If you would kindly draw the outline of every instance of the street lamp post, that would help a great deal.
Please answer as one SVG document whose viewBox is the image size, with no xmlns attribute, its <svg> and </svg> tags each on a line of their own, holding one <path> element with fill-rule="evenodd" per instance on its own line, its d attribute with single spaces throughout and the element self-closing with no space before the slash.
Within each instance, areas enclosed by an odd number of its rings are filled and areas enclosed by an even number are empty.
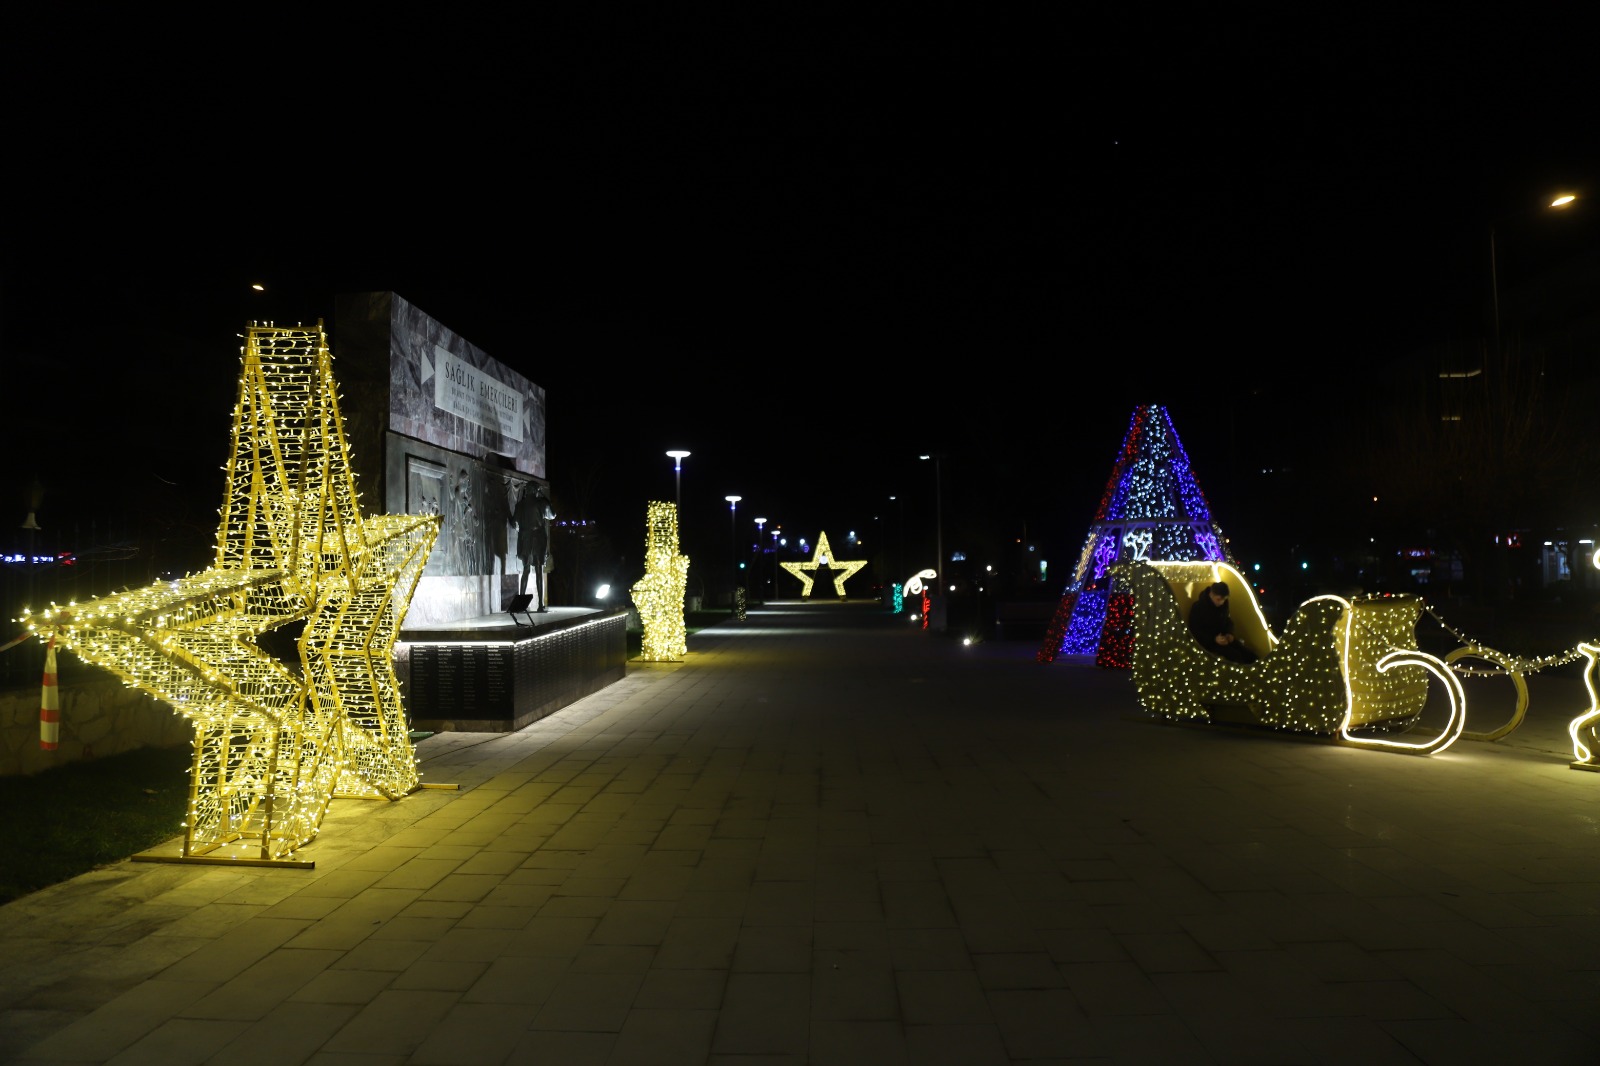
<svg viewBox="0 0 1600 1066">
<path fill-rule="evenodd" d="M 730 588 L 730 605 L 733 609 L 737 609 L 738 568 L 738 559 L 736 521 L 736 512 L 737 504 L 743 497 L 739 495 L 726 495 L 724 499 L 730 503 L 730 536 L 732 551 L 732 584 Z"/>
<path fill-rule="evenodd" d="M 758 550 L 758 563 L 762 536 L 763 528 L 767 520 L 765 517 L 755 517 L 754 521 L 757 526 L 758 534 L 756 543 Z M 758 584 L 764 582 L 764 576 L 758 572 L 753 572 L 754 579 Z"/>
<path fill-rule="evenodd" d="M 1498 352 L 1500 342 L 1500 314 L 1498 296 L 1496 228 L 1492 223 L 1489 230 L 1491 261 L 1491 282 L 1493 317 L 1493 338 Z M 1576 201 L 1577 195 L 1570 193 L 1564 193 L 1553 197 L 1547 209 L 1563 210 Z M 1525 217 L 1529 212 L 1524 212 L 1521 217 Z"/>
<path fill-rule="evenodd" d="M 675 480 L 675 505 L 680 513 L 678 517 L 680 526 L 682 522 L 681 509 L 681 459 L 691 456 L 691 451 L 679 449 L 667 450 L 666 455 L 674 460 Z"/>
<path fill-rule="evenodd" d="M 942 530 L 942 454 L 923 454 L 918 457 L 922 460 L 932 459 L 935 463 L 936 477 L 936 569 L 941 579 L 945 577 L 945 567 Z M 948 612 L 945 608 L 945 597 L 939 597 L 940 608 L 937 628 L 941 631 L 946 629 Z"/>
</svg>

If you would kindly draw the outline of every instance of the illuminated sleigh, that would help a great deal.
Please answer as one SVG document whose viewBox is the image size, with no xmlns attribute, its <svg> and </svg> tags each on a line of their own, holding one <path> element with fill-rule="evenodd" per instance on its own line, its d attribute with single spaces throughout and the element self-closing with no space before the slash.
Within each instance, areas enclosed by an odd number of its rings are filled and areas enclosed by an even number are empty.
<svg viewBox="0 0 1600 1066">
<path fill-rule="evenodd" d="M 1443 750 L 1459 738 L 1465 719 L 1465 701 L 1459 681 L 1442 661 L 1416 649 L 1415 628 L 1423 602 L 1413 595 L 1350 599 L 1321 595 L 1302 604 L 1277 636 L 1270 631 L 1246 580 L 1224 562 L 1134 562 L 1117 568 L 1134 595 L 1132 672 L 1140 701 L 1147 710 L 1170 720 L 1226 721 L 1336 737 L 1353 744 L 1424 755 Z M 1261 655 L 1256 663 L 1238 664 L 1201 648 L 1185 622 L 1193 601 L 1218 579 L 1229 583 L 1236 636 Z M 1445 685 L 1450 703 L 1449 721 L 1436 737 L 1413 741 L 1398 737 L 1417 724 L 1427 700 L 1430 673 Z"/>
</svg>

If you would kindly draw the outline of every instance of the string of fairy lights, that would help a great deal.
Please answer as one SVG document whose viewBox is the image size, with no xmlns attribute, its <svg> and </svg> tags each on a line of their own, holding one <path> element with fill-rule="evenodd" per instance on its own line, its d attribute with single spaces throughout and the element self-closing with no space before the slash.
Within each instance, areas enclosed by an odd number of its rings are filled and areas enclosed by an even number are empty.
<svg viewBox="0 0 1600 1066">
<path fill-rule="evenodd" d="M 1464 676 L 1491 677 L 1513 672 L 1526 676 L 1546 669 L 1564 666 L 1578 661 L 1583 655 L 1580 645 L 1570 650 L 1546 656 L 1530 659 L 1502 653 L 1504 664 L 1500 669 L 1489 670 L 1456 667 L 1456 671 Z M 1452 626 L 1429 605 L 1424 612 L 1463 647 L 1486 648 L 1484 643 L 1464 635 Z"/>
</svg>

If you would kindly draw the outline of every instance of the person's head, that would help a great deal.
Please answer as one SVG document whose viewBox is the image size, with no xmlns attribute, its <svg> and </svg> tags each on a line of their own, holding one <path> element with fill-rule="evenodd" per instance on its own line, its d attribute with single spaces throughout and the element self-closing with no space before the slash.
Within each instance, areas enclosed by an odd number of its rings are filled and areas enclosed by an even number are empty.
<svg viewBox="0 0 1600 1066">
<path fill-rule="evenodd" d="M 1225 581 L 1218 581 L 1209 587 L 1207 591 L 1213 604 L 1218 607 L 1222 607 L 1227 604 L 1229 595 L 1229 587 Z"/>
</svg>

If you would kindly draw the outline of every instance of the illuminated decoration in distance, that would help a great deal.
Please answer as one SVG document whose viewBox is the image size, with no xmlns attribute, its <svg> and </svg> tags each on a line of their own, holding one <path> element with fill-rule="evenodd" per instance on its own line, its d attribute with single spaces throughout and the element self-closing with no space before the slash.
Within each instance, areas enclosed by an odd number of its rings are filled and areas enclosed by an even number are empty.
<svg viewBox="0 0 1600 1066">
<path fill-rule="evenodd" d="M 1597 687 L 1597 674 L 1600 670 L 1600 644 L 1580 643 L 1577 650 L 1589 662 L 1584 674 L 1584 680 L 1589 699 L 1590 706 L 1569 724 L 1569 734 L 1573 741 L 1575 757 L 1574 768 L 1589 770 L 1600 770 L 1600 763 L 1596 756 L 1596 749 L 1585 742 L 1585 734 L 1592 744 L 1595 740 L 1595 728 L 1600 719 L 1600 691 Z"/>
<path fill-rule="evenodd" d="M 1131 562 L 1118 567 L 1134 595 L 1132 669 L 1139 700 L 1149 712 L 1171 719 L 1241 721 L 1291 732 L 1333 735 L 1351 744 L 1421 754 L 1443 751 L 1459 737 L 1465 720 L 1465 698 L 1458 680 L 1443 661 L 1416 649 L 1414 632 L 1422 602 L 1413 596 L 1374 596 L 1353 600 L 1323 595 L 1302 603 L 1278 637 L 1269 630 L 1249 587 L 1232 567 L 1221 563 Z M 1261 656 L 1254 664 L 1236 663 L 1202 649 L 1185 624 L 1189 605 L 1218 579 L 1241 591 L 1231 596 L 1236 635 Z M 1444 683 L 1451 704 L 1448 721 L 1435 737 L 1415 742 L 1384 738 L 1414 727 L 1426 702 L 1430 674 Z"/>
<path fill-rule="evenodd" d="M 1061 654 L 1095 654 L 1098 666 L 1127 667 L 1127 641 L 1118 629 L 1124 604 L 1113 589 L 1112 567 L 1133 560 L 1170 561 L 1227 561 L 1226 540 L 1215 521 L 1166 409 L 1156 404 L 1135 409 L 1077 563 L 1035 658 L 1048 663 Z"/>
<path fill-rule="evenodd" d="M 687 652 L 684 602 L 689 564 L 688 557 L 679 553 L 677 509 L 675 504 L 652 500 L 647 505 L 647 520 L 644 576 L 632 586 L 631 595 L 639 614 L 642 628 L 641 659 L 647 662 L 666 662 L 681 661 Z"/>
<path fill-rule="evenodd" d="M 434 515 L 361 515 L 326 338 L 320 323 L 314 328 L 251 325 L 247 330 L 214 566 L 204 572 L 28 616 L 30 630 L 53 633 L 72 652 L 166 703 L 195 726 L 187 818 L 178 861 L 300 864 L 293 854 L 314 838 L 332 797 L 397 799 L 421 787 L 392 656 L 398 631 L 440 527 Z M 297 662 L 281 661 L 260 644 L 276 630 L 295 643 Z"/>
<path fill-rule="evenodd" d="M 834 572 L 834 588 L 840 599 L 845 597 L 845 581 L 866 565 L 866 561 L 848 561 L 833 559 L 826 532 L 820 532 L 813 558 L 807 562 L 781 562 L 779 566 L 803 582 L 802 597 L 809 598 L 812 594 L 815 570 L 831 568 Z"/>
<path fill-rule="evenodd" d="M 924 591 L 924 580 L 936 580 L 937 576 L 935 569 L 927 568 L 917 572 L 903 584 L 903 594 L 908 597 L 921 596 Z"/>
</svg>

